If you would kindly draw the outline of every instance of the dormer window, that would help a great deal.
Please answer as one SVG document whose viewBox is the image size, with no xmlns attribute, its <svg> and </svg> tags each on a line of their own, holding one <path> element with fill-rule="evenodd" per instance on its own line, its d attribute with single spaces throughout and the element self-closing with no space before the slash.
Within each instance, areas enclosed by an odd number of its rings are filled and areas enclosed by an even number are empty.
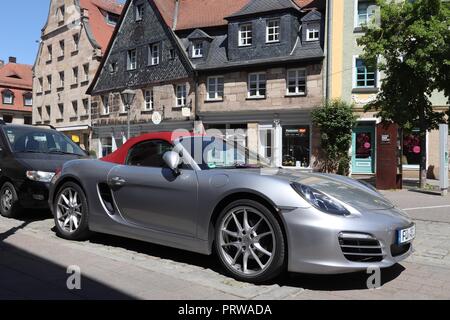
<svg viewBox="0 0 450 320">
<path fill-rule="evenodd" d="M 318 41 L 320 36 L 320 33 L 318 28 L 308 28 L 306 33 L 307 35 L 307 41 Z"/>
<path fill-rule="evenodd" d="M 6 90 L 4 92 L 3 90 L 2 96 L 3 104 L 5 104 L 12 105 L 14 101 L 14 95 L 12 91 Z"/>
<path fill-rule="evenodd" d="M 107 23 L 114 26 L 118 23 L 119 19 L 119 15 L 118 15 L 108 12 L 107 15 Z"/>
<path fill-rule="evenodd" d="M 195 58 L 199 58 L 203 57 L 204 53 L 203 42 L 199 41 L 197 41 L 193 43 L 192 48 L 192 57 Z"/>
<path fill-rule="evenodd" d="M 135 21 L 141 21 L 143 19 L 144 13 L 144 5 L 142 4 L 136 6 L 135 17 Z"/>
<path fill-rule="evenodd" d="M 27 106 L 32 106 L 33 102 L 32 104 L 33 99 L 32 98 L 32 93 L 30 92 L 28 92 L 23 95 L 24 99 L 24 105 Z"/>
<path fill-rule="evenodd" d="M 272 19 L 267 21 L 266 28 L 266 42 L 269 43 L 279 42 L 280 40 L 280 20 L 278 19 Z"/>
<path fill-rule="evenodd" d="M 160 44 L 158 43 L 154 43 L 149 46 L 149 65 L 154 66 L 159 64 L 160 62 Z"/>
<path fill-rule="evenodd" d="M 250 24 L 244 24 L 239 27 L 239 46 L 251 46 L 252 44 L 252 25 Z"/>
<path fill-rule="evenodd" d="M 135 70 L 137 67 L 137 54 L 136 49 L 131 49 L 133 50 L 128 50 L 127 57 L 127 70 Z"/>
</svg>

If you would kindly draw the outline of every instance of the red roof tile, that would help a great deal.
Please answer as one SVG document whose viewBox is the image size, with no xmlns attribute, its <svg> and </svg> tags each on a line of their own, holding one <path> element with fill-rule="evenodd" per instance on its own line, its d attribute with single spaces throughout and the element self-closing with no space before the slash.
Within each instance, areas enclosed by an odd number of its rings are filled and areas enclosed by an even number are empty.
<svg viewBox="0 0 450 320">
<path fill-rule="evenodd" d="M 11 63 L 6 63 L 0 70 L 0 87 L 14 87 L 26 89 L 30 89 L 31 91 L 32 85 L 32 66 L 23 64 Z"/>
<path fill-rule="evenodd" d="M 88 10 L 89 14 L 89 23 L 94 37 L 96 41 L 100 46 L 104 54 L 106 48 L 114 30 L 114 26 L 107 23 L 103 12 L 111 12 L 120 15 L 124 5 L 119 4 L 113 0 L 80 0 L 80 6 L 83 8 Z"/>
</svg>

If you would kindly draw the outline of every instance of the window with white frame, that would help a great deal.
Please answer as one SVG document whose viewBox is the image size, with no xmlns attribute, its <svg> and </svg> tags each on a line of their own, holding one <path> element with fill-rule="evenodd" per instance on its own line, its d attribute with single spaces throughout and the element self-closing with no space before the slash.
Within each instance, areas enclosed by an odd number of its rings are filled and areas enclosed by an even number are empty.
<svg viewBox="0 0 450 320">
<path fill-rule="evenodd" d="M 104 97 L 103 95 L 103 106 L 102 115 L 108 115 L 110 112 L 110 102 L 109 95 L 105 95 Z"/>
<path fill-rule="evenodd" d="M 33 102 L 32 93 L 30 92 L 26 92 L 28 93 L 25 93 L 23 97 L 24 97 L 24 105 L 27 106 L 32 106 Z"/>
<path fill-rule="evenodd" d="M 145 111 L 149 111 L 153 110 L 154 102 L 154 100 L 153 89 L 146 89 L 148 90 L 144 90 L 144 109 Z"/>
<path fill-rule="evenodd" d="M 308 28 L 306 33 L 307 37 L 306 41 L 318 41 L 320 37 L 320 33 L 318 28 Z"/>
<path fill-rule="evenodd" d="M 248 46 L 252 45 L 252 24 L 244 24 L 239 27 L 239 46 Z"/>
<path fill-rule="evenodd" d="M 4 90 L 2 94 L 3 104 L 13 104 L 14 100 L 14 96 L 12 91 L 8 90 Z"/>
<path fill-rule="evenodd" d="M 184 107 L 186 106 L 187 98 L 187 91 L 186 84 L 181 84 L 176 86 L 176 95 L 177 101 L 176 103 L 177 107 Z"/>
<path fill-rule="evenodd" d="M 160 61 L 160 44 L 158 43 L 154 43 L 149 46 L 149 65 L 155 66 L 153 65 L 158 65 Z"/>
<path fill-rule="evenodd" d="M 305 95 L 306 93 L 306 69 L 292 69 L 287 71 L 287 95 Z"/>
<path fill-rule="evenodd" d="M 224 77 L 222 76 L 214 76 L 212 77 L 208 77 L 207 82 L 207 90 L 208 94 L 207 95 L 207 100 L 211 101 L 218 100 L 223 100 L 224 94 Z"/>
<path fill-rule="evenodd" d="M 195 41 L 192 46 L 192 57 L 195 58 L 199 58 L 203 57 L 204 53 L 203 42 L 201 41 Z"/>
<path fill-rule="evenodd" d="M 264 73 L 250 73 L 248 77 L 248 97 L 251 98 L 264 98 L 266 95 L 266 74 Z"/>
<path fill-rule="evenodd" d="M 74 67 L 72 70 L 73 77 L 72 78 L 73 82 L 72 80 L 72 84 L 78 84 L 78 79 L 79 81 L 78 74 L 78 67 Z"/>
<path fill-rule="evenodd" d="M 133 50 L 128 50 L 127 55 L 127 70 L 135 70 L 137 67 L 137 53 L 136 49 L 131 49 Z"/>
<path fill-rule="evenodd" d="M 355 75 L 354 88 L 377 88 L 377 74 L 376 67 L 370 65 L 366 65 L 365 60 L 355 57 Z"/>
<path fill-rule="evenodd" d="M 375 13 L 373 9 L 372 11 L 374 5 L 376 4 L 375 1 L 362 0 L 358 0 L 357 3 L 357 10 L 356 25 L 357 27 L 361 27 L 368 24 L 372 19 Z"/>
<path fill-rule="evenodd" d="M 272 19 L 267 21 L 266 28 L 266 42 L 268 43 L 279 42 L 280 40 L 280 19 Z"/>
</svg>

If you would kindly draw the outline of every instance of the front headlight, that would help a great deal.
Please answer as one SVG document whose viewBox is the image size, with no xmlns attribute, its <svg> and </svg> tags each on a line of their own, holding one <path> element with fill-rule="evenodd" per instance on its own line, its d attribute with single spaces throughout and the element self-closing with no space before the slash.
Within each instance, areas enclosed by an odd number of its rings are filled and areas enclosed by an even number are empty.
<svg viewBox="0 0 450 320">
<path fill-rule="evenodd" d="M 319 191 L 311 187 L 298 183 L 293 183 L 292 186 L 301 196 L 313 206 L 317 209 L 326 213 L 345 216 L 351 213 L 340 203 L 334 199 Z"/>
<path fill-rule="evenodd" d="M 40 182 L 47 182 L 45 183 L 51 182 L 52 179 L 55 175 L 56 174 L 52 172 L 34 171 L 27 171 L 26 173 L 26 177 L 30 180 Z"/>
</svg>

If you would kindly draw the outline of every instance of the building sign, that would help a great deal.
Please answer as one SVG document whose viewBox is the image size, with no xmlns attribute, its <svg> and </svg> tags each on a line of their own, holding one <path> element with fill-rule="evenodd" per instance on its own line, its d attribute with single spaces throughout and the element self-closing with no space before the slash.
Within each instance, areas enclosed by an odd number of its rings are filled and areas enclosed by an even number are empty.
<svg viewBox="0 0 450 320">
<path fill-rule="evenodd" d="M 382 134 L 381 137 L 381 143 L 384 144 L 390 144 L 391 142 L 391 138 L 389 134 Z"/>
<path fill-rule="evenodd" d="M 182 116 L 185 117 L 190 117 L 191 115 L 191 109 L 189 108 L 182 108 Z"/>
<path fill-rule="evenodd" d="M 157 125 L 161 124 L 162 120 L 162 117 L 160 113 L 158 112 L 154 112 L 152 116 L 152 122 L 156 125 Z"/>
</svg>

